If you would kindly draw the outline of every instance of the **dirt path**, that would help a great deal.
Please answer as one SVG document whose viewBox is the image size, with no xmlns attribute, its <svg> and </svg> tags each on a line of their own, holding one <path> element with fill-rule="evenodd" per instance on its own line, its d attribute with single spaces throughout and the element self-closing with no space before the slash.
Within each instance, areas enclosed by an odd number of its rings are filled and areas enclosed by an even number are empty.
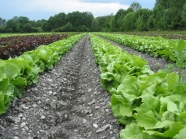
<svg viewBox="0 0 186 139">
<path fill-rule="evenodd" d="M 122 127 L 117 124 L 109 107 L 110 95 L 105 91 L 102 88 L 99 81 L 99 71 L 94 59 L 94 57 L 89 43 L 88 36 L 85 36 L 82 40 L 75 45 L 67 54 L 63 56 L 60 62 L 51 70 L 46 72 L 39 76 L 39 82 L 35 85 L 28 87 L 21 99 L 16 99 L 12 104 L 6 114 L 0 116 L 0 138 L 3 139 L 119 139 L 119 132 Z"/>
</svg>

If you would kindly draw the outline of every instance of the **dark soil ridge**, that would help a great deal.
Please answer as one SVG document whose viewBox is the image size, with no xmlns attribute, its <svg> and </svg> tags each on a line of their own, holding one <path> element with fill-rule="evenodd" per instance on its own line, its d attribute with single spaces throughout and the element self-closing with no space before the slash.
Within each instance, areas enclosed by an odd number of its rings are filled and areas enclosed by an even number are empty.
<svg viewBox="0 0 186 139">
<path fill-rule="evenodd" d="M 117 122 L 113 115 L 109 106 L 110 100 L 110 95 L 102 89 L 100 82 L 99 71 L 94 58 L 87 35 L 77 43 L 68 53 L 63 56 L 61 60 L 53 69 L 43 73 L 39 77 L 38 84 L 28 87 L 25 91 L 21 99 L 15 99 L 6 113 L 0 116 L 0 138 L 3 139 L 119 139 L 119 133 L 122 128 Z"/>
</svg>

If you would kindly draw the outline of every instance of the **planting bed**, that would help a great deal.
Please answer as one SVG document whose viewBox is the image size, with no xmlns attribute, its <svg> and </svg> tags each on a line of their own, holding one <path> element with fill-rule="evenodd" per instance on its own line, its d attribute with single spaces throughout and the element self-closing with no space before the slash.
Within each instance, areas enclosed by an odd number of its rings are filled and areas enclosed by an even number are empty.
<svg viewBox="0 0 186 139">
<path fill-rule="evenodd" d="M 161 69 L 165 70 L 169 68 L 170 64 L 174 64 L 169 61 L 163 58 L 150 56 L 149 54 L 142 52 L 138 51 L 127 46 L 124 46 L 120 44 L 110 40 L 103 37 L 101 38 L 103 38 L 114 45 L 117 46 L 121 47 L 123 50 L 129 52 L 131 54 L 135 54 L 140 57 L 141 57 L 146 60 L 152 71 L 156 72 L 160 69 Z M 186 80 L 186 69 L 182 69 L 182 76 L 183 80 Z M 178 72 L 179 69 L 175 67 L 173 69 L 174 72 Z"/>
<path fill-rule="evenodd" d="M 119 139 L 120 130 L 124 128 L 122 125 L 119 125 L 114 117 L 110 108 L 110 94 L 101 87 L 100 80 L 100 72 L 91 48 L 88 35 L 87 35 L 82 39 L 68 52 L 61 59 L 51 70 L 48 70 L 40 75 L 37 84 L 27 87 L 21 99 L 15 99 L 5 114 L 0 115 L 0 138 L 5 139 Z M 151 69 L 155 72 L 169 63 L 161 58 L 155 58 L 140 52 L 137 52 L 132 49 L 107 40 L 112 43 L 119 46 L 130 53 L 134 53 L 144 58 L 148 63 Z"/>
<path fill-rule="evenodd" d="M 6 113 L 0 116 L 0 137 L 3 139 L 11 138 L 12 139 L 24 139 L 39 138 L 46 139 L 48 138 L 55 139 L 119 139 L 119 132 L 122 127 L 118 125 L 116 120 L 114 118 L 109 106 L 110 98 L 108 93 L 102 89 L 99 80 L 99 71 L 95 62 L 94 57 L 89 44 L 88 37 L 86 36 L 69 51 L 54 68 L 40 75 L 38 83 L 34 86 L 28 87 L 21 98 L 14 101 Z"/>
</svg>

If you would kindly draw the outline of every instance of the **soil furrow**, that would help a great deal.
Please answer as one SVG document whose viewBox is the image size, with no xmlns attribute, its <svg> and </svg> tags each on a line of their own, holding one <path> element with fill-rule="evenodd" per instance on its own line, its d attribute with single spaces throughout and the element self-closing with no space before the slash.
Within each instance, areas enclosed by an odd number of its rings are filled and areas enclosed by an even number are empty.
<svg viewBox="0 0 186 139">
<path fill-rule="evenodd" d="M 27 88 L 24 93 L 21 99 L 15 99 L 8 111 L 4 114 L 0 116 L 0 138 L 5 139 L 119 139 L 119 132 L 122 127 L 118 125 L 112 114 L 109 106 L 110 96 L 107 92 L 103 90 L 100 84 L 99 70 L 95 62 L 88 38 L 87 34 L 83 39 L 78 42 L 68 53 L 64 55 L 59 63 L 52 69 L 40 75 L 37 84 Z"/>
</svg>

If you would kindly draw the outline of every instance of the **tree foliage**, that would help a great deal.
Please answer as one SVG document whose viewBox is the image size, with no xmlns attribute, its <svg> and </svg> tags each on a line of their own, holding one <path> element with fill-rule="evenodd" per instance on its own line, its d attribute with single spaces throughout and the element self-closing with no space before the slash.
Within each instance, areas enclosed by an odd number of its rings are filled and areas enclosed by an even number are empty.
<svg viewBox="0 0 186 139">
<path fill-rule="evenodd" d="M 133 2 L 130 6 L 130 9 L 131 7 L 134 12 L 135 12 L 143 7 L 137 2 Z"/>
<path fill-rule="evenodd" d="M 136 2 L 133 2 L 128 9 L 119 9 L 117 13 L 115 15 L 111 27 L 107 28 L 107 30 L 118 31 L 138 31 L 159 30 L 181 30 L 185 29 L 186 25 L 185 26 L 186 20 L 186 1 L 184 0 L 178 0 L 180 1 L 174 0 L 156 0 L 156 2 L 153 9 L 151 10 L 143 8 L 142 8 L 140 4 Z"/>
<path fill-rule="evenodd" d="M 185 24 L 186 22 L 186 2 L 183 7 L 182 17 Z"/>
<path fill-rule="evenodd" d="M 99 31 L 107 32 L 112 31 L 113 31 L 113 27 L 114 15 L 110 15 L 106 16 L 101 16 L 96 18 L 99 22 Z"/>
<path fill-rule="evenodd" d="M 92 23 L 91 24 L 91 31 L 95 32 L 99 31 L 99 21 L 97 19 L 93 19 Z"/>
</svg>

